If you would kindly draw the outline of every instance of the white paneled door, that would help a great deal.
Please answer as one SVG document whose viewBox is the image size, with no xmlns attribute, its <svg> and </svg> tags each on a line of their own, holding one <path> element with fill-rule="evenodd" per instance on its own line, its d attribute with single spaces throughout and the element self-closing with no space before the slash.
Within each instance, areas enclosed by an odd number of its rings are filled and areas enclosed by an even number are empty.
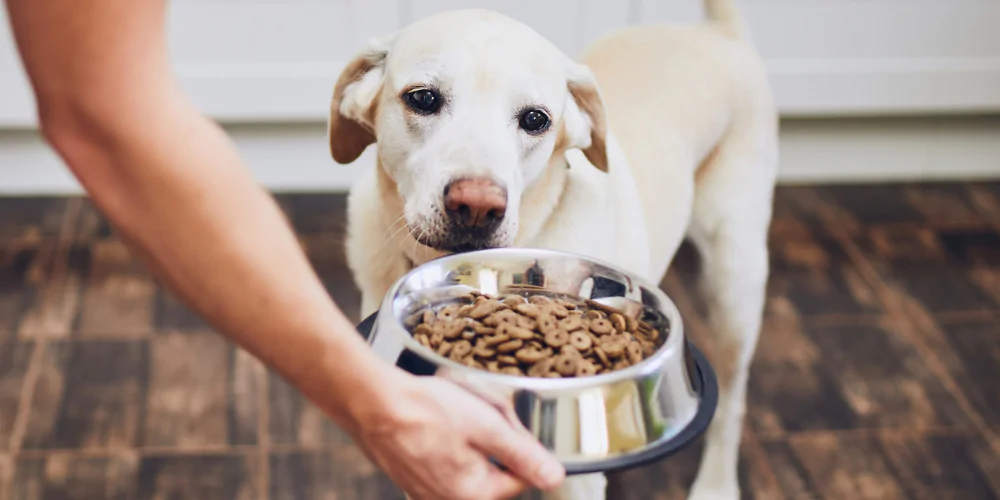
<svg viewBox="0 0 1000 500">
<path fill-rule="evenodd" d="M 169 32 L 173 57 L 184 86 L 203 110 L 220 121 L 246 123 L 313 122 L 325 119 L 332 83 L 344 63 L 370 38 L 386 34 L 413 20 L 442 10 L 471 7 L 498 10 L 529 24 L 570 54 L 575 54 L 601 34 L 627 24 L 698 21 L 702 14 L 699 0 L 175 0 L 170 3 Z M 1000 10 L 1000 0 L 738 0 L 750 23 L 755 41 L 767 61 L 780 108 L 785 115 L 825 115 L 984 112 L 1000 110 Z M 0 26 L 0 127 L 34 127 L 33 107 L 4 17 Z"/>
</svg>

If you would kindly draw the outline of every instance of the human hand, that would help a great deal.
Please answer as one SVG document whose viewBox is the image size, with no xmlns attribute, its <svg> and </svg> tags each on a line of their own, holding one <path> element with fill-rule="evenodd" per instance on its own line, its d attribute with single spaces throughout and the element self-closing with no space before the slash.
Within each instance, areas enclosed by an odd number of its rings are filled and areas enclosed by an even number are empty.
<svg viewBox="0 0 1000 500">
<path fill-rule="evenodd" d="M 456 383 L 440 377 L 415 377 L 405 374 L 395 379 L 394 392 L 399 391 L 391 406 L 358 423 L 355 437 L 368 456 L 413 500 L 436 499 L 508 499 L 530 487 L 549 490 L 559 485 L 565 477 L 564 467 L 521 425 L 511 411 L 504 412 Z M 508 470 L 503 471 L 488 460 L 492 456 Z"/>
</svg>

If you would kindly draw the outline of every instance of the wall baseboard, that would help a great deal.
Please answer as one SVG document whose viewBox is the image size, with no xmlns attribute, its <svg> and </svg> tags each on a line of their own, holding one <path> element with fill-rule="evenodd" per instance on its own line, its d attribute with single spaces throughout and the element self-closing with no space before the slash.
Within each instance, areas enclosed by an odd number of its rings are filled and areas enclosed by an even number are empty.
<svg viewBox="0 0 1000 500">
<path fill-rule="evenodd" d="M 982 179 L 1000 179 L 1000 116 L 970 116 L 963 117 L 860 118 L 838 119 L 787 119 L 782 122 L 780 180 L 785 183 L 863 183 L 893 181 L 936 181 Z M 227 127 L 250 170 L 262 185 L 276 192 L 344 192 L 374 160 L 374 149 L 369 149 L 355 164 L 344 166 L 334 163 L 327 152 L 325 125 L 321 123 L 299 124 L 238 125 Z M 0 195 L 49 195 L 82 193 L 80 186 L 34 130 L 0 130 Z"/>
</svg>

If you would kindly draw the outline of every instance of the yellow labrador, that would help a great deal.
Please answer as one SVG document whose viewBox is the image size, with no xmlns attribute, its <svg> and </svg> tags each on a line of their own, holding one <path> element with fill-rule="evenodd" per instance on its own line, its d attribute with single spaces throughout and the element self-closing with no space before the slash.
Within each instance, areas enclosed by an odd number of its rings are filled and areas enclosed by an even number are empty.
<svg viewBox="0 0 1000 500">
<path fill-rule="evenodd" d="M 414 266 L 446 253 L 495 247 L 522 246 L 555 249 L 593 256 L 660 281 L 684 237 L 689 237 L 701 254 L 703 291 L 708 304 L 722 395 L 691 498 L 738 499 L 737 463 L 749 366 L 759 333 L 768 271 L 767 233 L 777 166 L 777 117 L 763 64 L 748 40 L 745 26 L 730 0 L 704 0 L 709 22 L 691 27 L 649 26 L 624 29 L 597 41 L 577 63 L 532 29 L 499 14 L 477 10 L 448 12 L 424 19 L 372 44 L 352 61 L 335 84 L 329 127 L 331 153 L 338 163 L 350 163 L 377 140 L 377 167 L 366 173 L 349 194 L 348 260 L 363 295 L 363 314 L 373 313 L 391 284 Z M 553 497 L 569 499 L 604 498 L 606 481 L 602 475 L 572 477 Z"/>
</svg>

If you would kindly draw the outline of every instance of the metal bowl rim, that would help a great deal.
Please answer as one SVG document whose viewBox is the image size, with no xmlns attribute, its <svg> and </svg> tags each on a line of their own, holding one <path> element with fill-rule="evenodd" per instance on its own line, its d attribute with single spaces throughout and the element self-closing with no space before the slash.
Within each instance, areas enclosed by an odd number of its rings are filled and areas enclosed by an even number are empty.
<svg viewBox="0 0 1000 500">
<path fill-rule="evenodd" d="M 395 327 L 405 333 L 403 341 L 407 349 L 417 354 L 428 362 L 459 373 L 473 373 L 476 379 L 488 383 L 492 382 L 512 388 L 538 392 L 592 389 L 616 384 L 625 381 L 642 379 L 661 371 L 661 367 L 670 362 L 684 362 L 683 353 L 685 338 L 682 319 L 675 303 L 657 286 L 645 279 L 601 260 L 570 252 L 529 248 L 497 248 L 444 256 L 416 267 L 397 280 L 386 295 L 380 311 L 389 311 Z M 621 370 L 585 377 L 577 377 L 556 379 L 518 376 L 494 373 L 466 366 L 442 356 L 414 340 L 400 320 L 395 307 L 395 301 L 404 283 L 426 266 L 453 260 L 466 259 L 473 260 L 480 256 L 495 258 L 506 255 L 514 258 L 539 257 L 567 257 L 577 259 L 608 268 L 625 276 L 635 284 L 649 290 L 661 303 L 659 310 L 666 318 L 670 327 L 666 341 L 655 353 L 638 364 Z M 382 319 L 380 313 L 377 321 Z"/>
</svg>

